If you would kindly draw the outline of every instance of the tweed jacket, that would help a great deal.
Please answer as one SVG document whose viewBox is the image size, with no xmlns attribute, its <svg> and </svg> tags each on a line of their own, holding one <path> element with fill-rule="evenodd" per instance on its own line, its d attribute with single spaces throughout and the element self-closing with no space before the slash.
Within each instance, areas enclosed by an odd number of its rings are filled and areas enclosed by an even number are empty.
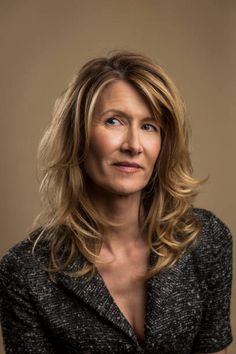
<svg viewBox="0 0 236 354">
<path fill-rule="evenodd" d="M 61 354 L 94 354 L 137 353 L 182 354 L 218 352 L 232 342 L 230 319 L 230 307 L 232 272 L 232 238 L 228 227 L 211 212 L 201 209 L 194 209 L 194 213 L 203 226 L 196 246 L 187 250 L 171 269 L 153 276 L 147 283 L 147 301 L 145 317 L 145 339 L 143 343 L 139 341 L 133 329 L 116 304 L 105 284 L 101 275 L 97 272 L 90 282 L 86 282 L 87 275 L 78 279 L 63 275 L 56 274 L 56 284 L 50 281 L 46 273 L 41 266 L 46 257 L 43 252 L 40 257 L 35 259 L 32 255 L 32 243 L 26 239 L 15 246 L 2 258 L 0 265 L 1 307 L 1 318 L 4 343 L 6 353 Z M 82 266 L 84 259 L 80 254 L 74 266 Z M 156 253 L 150 255 L 150 264 L 156 260 Z"/>
</svg>

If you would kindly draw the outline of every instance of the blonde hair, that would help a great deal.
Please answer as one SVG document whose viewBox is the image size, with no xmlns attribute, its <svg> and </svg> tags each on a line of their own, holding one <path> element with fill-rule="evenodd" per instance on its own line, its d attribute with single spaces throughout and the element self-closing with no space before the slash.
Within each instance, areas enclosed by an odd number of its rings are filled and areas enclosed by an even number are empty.
<svg viewBox="0 0 236 354">
<path fill-rule="evenodd" d="M 196 240 L 200 227 L 191 212 L 193 200 L 197 193 L 196 187 L 201 183 L 192 177 L 192 169 L 188 147 L 188 129 L 183 102 L 173 82 L 162 68 L 144 55 L 125 51 L 111 52 L 107 57 L 96 58 L 87 62 L 75 76 L 61 96 L 56 101 L 52 122 L 43 136 L 39 146 L 39 162 L 41 183 L 40 190 L 42 197 L 43 207 L 41 212 L 34 222 L 30 238 L 34 243 L 33 252 L 40 243 L 48 245 L 49 253 L 49 260 L 46 268 L 50 276 L 55 272 L 60 272 L 79 277 L 89 272 L 93 276 L 95 272 L 95 262 L 99 260 L 98 255 L 103 242 L 103 233 L 107 226 L 115 226 L 107 218 L 96 210 L 89 197 L 83 166 L 89 148 L 91 120 L 97 99 L 105 86 L 116 80 L 123 80 L 129 83 L 141 93 L 161 125 L 162 144 L 161 151 L 148 184 L 142 192 L 141 204 L 144 208 L 145 216 L 144 224 L 139 229 L 145 232 L 150 250 L 158 256 L 156 261 L 142 278 L 147 280 L 159 272 L 172 266 L 189 246 Z M 84 268 L 68 271 L 80 252 L 85 258 Z"/>
</svg>

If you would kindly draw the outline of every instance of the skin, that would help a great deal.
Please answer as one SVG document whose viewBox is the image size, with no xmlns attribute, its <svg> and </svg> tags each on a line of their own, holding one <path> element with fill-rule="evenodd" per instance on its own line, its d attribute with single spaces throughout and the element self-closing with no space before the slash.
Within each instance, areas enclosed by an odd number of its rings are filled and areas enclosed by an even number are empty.
<svg viewBox="0 0 236 354">
<path fill-rule="evenodd" d="M 120 80 L 110 84 L 103 89 L 97 101 L 91 127 L 91 143 L 89 153 L 85 165 L 86 172 L 89 177 L 89 189 L 91 197 L 98 210 L 102 210 L 111 221 L 118 222 L 120 226 L 106 230 L 104 236 L 104 244 L 103 249 L 108 257 L 112 256 L 121 260 L 126 258 L 132 252 L 143 247 L 145 243 L 144 236 L 140 235 L 138 221 L 138 211 L 141 193 L 142 189 L 146 186 L 150 178 L 161 148 L 161 133 L 157 120 L 153 116 L 145 100 L 135 88 L 126 82 Z M 143 167 L 136 173 L 125 173 L 117 169 L 113 164 L 118 161 L 131 161 L 139 164 Z M 122 111 L 118 115 L 117 110 Z"/>
</svg>

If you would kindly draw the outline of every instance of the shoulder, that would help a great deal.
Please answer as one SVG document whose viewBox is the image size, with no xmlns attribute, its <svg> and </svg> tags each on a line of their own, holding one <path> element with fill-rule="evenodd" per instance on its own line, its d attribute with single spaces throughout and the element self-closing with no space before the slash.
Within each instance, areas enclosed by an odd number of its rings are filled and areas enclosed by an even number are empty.
<svg viewBox="0 0 236 354">
<path fill-rule="evenodd" d="M 32 276 L 40 271 L 41 267 L 41 262 L 33 256 L 33 241 L 26 238 L 19 242 L 8 250 L 5 254 L 0 261 L 0 283 L 7 286 L 16 281 L 26 280 L 30 276 Z M 35 235 L 39 233 L 39 229 L 33 234 Z"/>
<path fill-rule="evenodd" d="M 200 225 L 201 229 L 197 238 L 196 243 L 196 250 L 199 255 L 205 258 L 207 262 L 212 262 L 221 254 L 227 250 L 232 250 L 232 235 L 228 226 L 217 216 L 212 212 L 208 210 L 204 209 L 197 208 L 193 208 L 192 212 L 194 216 Z"/>
<path fill-rule="evenodd" d="M 197 220 L 200 224 L 201 228 L 200 237 L 206 241 L 211 241 L 216 243 L 216 246 L 221 243 L 221 247 L 224 243 L 232 242 L 232 236 L 228 226 L 217 216 L 212 212 L 208 210 L 204 209 L 197 208 L 193 208 L 192 210 L 193 214 Z"/>
</svg>

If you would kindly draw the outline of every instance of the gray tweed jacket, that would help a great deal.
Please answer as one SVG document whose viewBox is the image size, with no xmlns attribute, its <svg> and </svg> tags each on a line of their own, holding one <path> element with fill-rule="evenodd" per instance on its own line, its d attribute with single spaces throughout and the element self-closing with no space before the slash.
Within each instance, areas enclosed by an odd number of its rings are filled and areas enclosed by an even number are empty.
<svg viewBox="0 0 236 354">
<path fill-rule="evenodd" d="M 228 228 L 211 212 L 201 209 L 193 209 L 202 226 L 202 230 L 197 247 L 186 252 L 172 268 L 153 277 L 147 284 L 147 303 L 145 319 L 145 342 L 140 343 L 133 329 L 119 309 L 108 290 L 100 274 L 97 272 L 89 284 L 86 280 L 87 276 L 77 279 L 57 274 L 57 285 L 51 282 L 41 266 L 46 256 L 42 253 L 38 259 L 34 259 L 31 253 L 32 245 L 27 239 L 13 247 L 3 258 L 0 263 L 1 315 L 2 329 L 6 353 L 61 354 L 157 353 L 164 354 L 188 354 L 198 352 L 204 353 L 220 351 L 231 343 L 232 337 L 230 322 L 230 307 L 232 272 L 232 238 Z M 84 260 L 81 254 L 75 267 L 83 265 Z M 156 255 L 152 254 L 149 261 L 154 263 Z"/>
</svg>

